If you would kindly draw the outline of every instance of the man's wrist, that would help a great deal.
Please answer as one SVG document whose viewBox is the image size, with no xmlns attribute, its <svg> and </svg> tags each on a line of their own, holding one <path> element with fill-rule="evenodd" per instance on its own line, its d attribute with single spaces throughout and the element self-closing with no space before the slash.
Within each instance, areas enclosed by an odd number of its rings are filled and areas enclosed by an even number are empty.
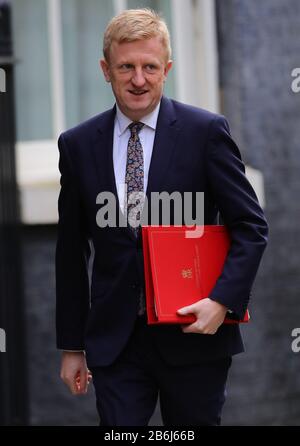
<svg viewBox="0 0 300 446">
<path fill-rule="evenodd" d="M 227 307 L 222 303 L 216 300 L 209 297 L 212 301 L 218 304 L 224 308 L 224 312 L 225 311 L 231 314 L 232 313 L 234 313 L 232 310 Z"/>
</svg>

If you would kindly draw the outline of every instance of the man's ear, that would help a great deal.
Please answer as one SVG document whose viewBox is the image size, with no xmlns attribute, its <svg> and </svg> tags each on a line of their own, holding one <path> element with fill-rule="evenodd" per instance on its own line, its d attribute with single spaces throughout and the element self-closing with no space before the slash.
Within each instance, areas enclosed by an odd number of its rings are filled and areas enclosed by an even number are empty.
<svg viewBox="0 0 300 446">
<path fill-rule="evenodd" d="M 164 72 L 165 79 L 166 81 L 169 72 L 172 67 L 173 61 L 171 60 L 169 60 L 165 67 Z"/>
<path fill-rule="evenodd" d="M 106 60 L 105 59 L 101 59 L 100 62 L 100 66 L 102 70 L 106 81 L 109 82 L 110 82 L 111 78 L 110 77 L 110 73 L 109 66 Z"/>
</svg>

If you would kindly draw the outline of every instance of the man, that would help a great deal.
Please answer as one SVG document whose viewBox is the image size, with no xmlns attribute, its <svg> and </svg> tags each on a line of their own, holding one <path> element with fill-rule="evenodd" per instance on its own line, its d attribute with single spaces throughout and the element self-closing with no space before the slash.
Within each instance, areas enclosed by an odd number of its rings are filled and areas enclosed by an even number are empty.
<svg viewBox="0 0 300 446">
<path fill-rule="evenodd" d="M 106 81 L 110 82 L 116 99 L 115 107 L 62 134 L 59 139 L 61 180 L 61 191 L 59 201 L 59 225 L 56 258 L 57 284 L 57 345 L 63 351 L 61 377 L 74 394 L 85 393 L 92 373 L 101 424 L 106 426 L 147 425 L 154 410 L 159 392 L 163 423 L 169 425 L 219 425 L 225 397 L 225 385 L 232 356 L 244 350 L 238 326 L 222 324 L 228 309 L 241 319 L 248 305 L 250 290 L 266 244 L 267 224 L 254 192 L 246 178 L 238 149 L 230 136 L 226 120 L 220 116 L 163 97 L 163 86 L 172 65 L 169 35 L 165 22 L 151 10 L 126 10 L 110 22 L 104 35 L 104 58 L 101 65 Z M 230 232 L 232 243 L 223 271 L 210 296 L 188 307 L 178 310 L 180 314 L 195 313 L 196 323 L 184 326 L 147 326 L 143 303 L 143 257 L 140 231 L 130 224 L 113 227 L 98 227 L 95 216 L 101 207 L 96 199 L 99 193 L 112 192 L 117 199 L 117 207 L 129 215 L 128 192 L 147 192 L 148 197 L 154 192 L 205 192 L 205 224 L 215 224 L 219 211 Z M 88 273 L 90 242 L 95 249 L 90 291 Z M 175 219 L 171 210 L 169 219 Z"/>
</svg>

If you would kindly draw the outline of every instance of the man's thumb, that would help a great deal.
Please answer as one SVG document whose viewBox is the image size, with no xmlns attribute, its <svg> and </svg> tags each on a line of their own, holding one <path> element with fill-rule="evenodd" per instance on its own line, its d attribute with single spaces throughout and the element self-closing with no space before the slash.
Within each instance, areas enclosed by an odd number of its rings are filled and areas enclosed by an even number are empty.
<svg viewBox="0 0 300 446">
<path fill-rule="evenodd" d="M 185 315 L 189 314 L 193 312 L 193 306 L 185 306 L 187 307 L 183 307 L 177 310 L 177 313 L 180 315 Z"/>
</svg>

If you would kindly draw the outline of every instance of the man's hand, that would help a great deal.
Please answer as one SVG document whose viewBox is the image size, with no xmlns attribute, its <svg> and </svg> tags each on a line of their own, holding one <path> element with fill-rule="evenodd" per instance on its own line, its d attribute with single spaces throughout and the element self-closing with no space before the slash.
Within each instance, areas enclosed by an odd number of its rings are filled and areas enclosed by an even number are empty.
<svg viewBox="0 0 300 446">
<path fill-rule="evenodd" d="M 61 378 L 64 382 L 69 388 L 72 394 L 76 395 L 81 394 L 87 393 L 88 385 L 92 377 L 90 372 L 87 367 L 85 356 L 84 352 L 70 352 L 64 351 L 62 354 L 61 375 L 60 373 Z"/>
<path fill-rule="evenodd" d="M 182 308 L 177 311 L 179 315 L 185 315 L 193 313 L 197 318 L 195 322 L 191 324 L 187 325 L 182 325 L 182 332 L 187 333 L 215 334 L 217 330 L 224 320 L 227 312 L 227 308 L 221 304 L 212 300 L 209 298 L 205 298 L 191 305 Z"/>
</svg>

